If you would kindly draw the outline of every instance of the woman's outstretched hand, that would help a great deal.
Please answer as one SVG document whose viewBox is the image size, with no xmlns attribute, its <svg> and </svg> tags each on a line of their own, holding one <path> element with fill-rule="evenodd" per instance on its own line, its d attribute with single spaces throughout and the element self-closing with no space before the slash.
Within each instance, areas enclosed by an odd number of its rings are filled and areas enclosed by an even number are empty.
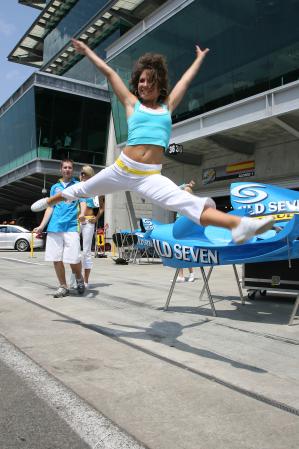
<svg viewBox="0 0 299 449">
<path fill-rule="evenodd" d="M 72 44 L 76 52 L 80 53 L 81 54 L 85 55 L 88 48 L 89 48 L 86 44 L 81 41 L 74 39 L 72 39 Z"/>
<path fill-rule="evenodd" d="M 196 47 L 196 57 L 202 59 L 204 58 L 209 51 L 209 48 L 204 48 L 206 49 L 202 50 L 201 49 L 197 44 Z"/>
</svg>

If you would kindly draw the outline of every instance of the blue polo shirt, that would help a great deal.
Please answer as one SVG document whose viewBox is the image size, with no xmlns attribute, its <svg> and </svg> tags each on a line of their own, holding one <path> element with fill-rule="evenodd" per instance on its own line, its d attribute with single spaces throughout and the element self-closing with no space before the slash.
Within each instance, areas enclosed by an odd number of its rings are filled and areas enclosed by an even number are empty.
<svg viewBox="0 0 299 449">
<path fill-rule="evenodd" d="M 70 203 L 63 201 L 54 206 L 53 207 L 53 212 L 51 217 L 47 228 L 47 232 L 74 232 L 78 231 L 78 201 L 74 201 Z M 50 192 L 50 197 L 70 186 L 78 182 L 74 177 L 69 183 L 62 183 L 62 180 L 52 186 Z"/>
</svg>

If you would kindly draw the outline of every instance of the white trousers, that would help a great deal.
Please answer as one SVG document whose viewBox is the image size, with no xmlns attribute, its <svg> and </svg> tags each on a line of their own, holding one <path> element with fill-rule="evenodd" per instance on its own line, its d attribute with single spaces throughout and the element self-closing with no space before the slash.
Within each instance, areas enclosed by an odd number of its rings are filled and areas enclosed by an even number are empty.
<svg viewBox="0 0 299 449">
<path fill-rule="evenodd" d="M 93 237 L 94 236 L 95 224 L 89 222 L 87 220 L 85 224 L 81 224 L 81 228 L 83 244 L 82 261 L 82 265 L 83 269 L 91 269 L 93 264 L 92 258 L 92 254 L 91 249 Z"/>
<path fill-rule="evenodd" d="M 165 209 L 177 212 L 182 215 L 186 216 L 198 224 L 204 208 L 209 207 L 217 208 L 214 202 L 211 198 L 205 197 L 198 197 L 180 189 L 177 185 L 168 178 L 160 174 L 162 165 L 144 164 L 134 161 L 126 156 L 122 153 L 117 161 L 112 165 L 104 169 L 91 178 L 84 182 L 77 183 L 65 189 L 61 192 L 63 197 L 68 200 L 112 193 L 123 190 L 137 192 L 143 197 L 148 199 L 153 203 Z"/>
</svg>

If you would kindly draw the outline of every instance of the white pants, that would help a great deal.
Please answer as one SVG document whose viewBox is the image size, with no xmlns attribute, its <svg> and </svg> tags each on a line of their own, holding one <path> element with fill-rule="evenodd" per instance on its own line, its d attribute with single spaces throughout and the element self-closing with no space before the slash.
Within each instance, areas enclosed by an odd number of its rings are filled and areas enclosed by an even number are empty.
<svg viewBox="0 0 299 449">
<path fill-rule="evenodd" d="M 91 178 L 84 182 L 77 183 L 65 189 L 61 192 L 63 197 L 68 200 L 112 193 L 123 190 L 138 192 L 141 196 L 148 199 L 153 203 L 165 209 L 177 212 L 189 218 L 196 223 L 199 223 L 201 215 L 205 207 L 217 207 L 211 198 L 205 197 L 198 197 L 180 189 L 176 184 L 166 177 L 160 174 L 162 165 L 144 164 L 134 161 L 126 156 L 122 153 L 117 161 L 112 165 L 101 171 Z"/>
<path fill-rule="evenodd" d="M 89 222 L 87 220 L 85 224 L 81 224 L 81 228 L 83 243 L 82 263 L 83 269 L 91 269 L 93 264 L 92 257 L 91 249 L 94 232 L 95 228 L 95 224 Z"/>
<path fill-rule="evenodd" d="M 63 261 L 64 263 L 75 264 L 79 263 L 81 259 L 80 254 L 80 240 L 78 232 L 48 232 L 47 235 L 45 255 L 45 261 L 50 261 L 54 262 Z"/>
</svg>

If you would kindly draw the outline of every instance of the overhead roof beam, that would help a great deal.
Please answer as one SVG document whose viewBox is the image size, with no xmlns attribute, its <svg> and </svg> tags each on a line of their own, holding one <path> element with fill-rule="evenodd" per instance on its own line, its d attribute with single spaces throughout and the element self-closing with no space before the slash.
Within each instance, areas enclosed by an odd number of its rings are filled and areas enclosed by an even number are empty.
<svg viewBox="0 0 299 449">
<path fill-rule="evenodd" d="M 16 185 L 24 185 L 27 189 L 27 185 L 33 192 L 33 189 L 36 193 L 36 189 L 42 189 L 45 184 L 46 188 L 47 186 L 51 186 L 53 184 L 53 180 L 52 177 L 44 175 L 44 179 L 43 177 L 32 176 L 28 176 L 25 178 L 20 179 L 16 181 L 15 180 Z"/>
<path fill-rule="evenodd" d="M 37 43 L 43 43 L 44 39 L 44 38 L 39 37 L 35 35 L 28 34 L 28 37 L 33 40 Z"/>
<path fill-rule="evenodd" d="M 102 16 L 101 15 L 100 20 L 105 23 L 110 25 L 111 21 L 111 18 L 106 18 Z"/>
<path fill-rule="evenodd" d="M 12 211 L 7 209 L 2 209 L 4 208 L 0 209 L 0 214 L 3 215 L 11 214 Z"/>
<path fill-rule="evenodd" d="M 26 47 L 22 45 L 20 45 L 19 48 L 20 48 L 25 51 L 26 51 L 30 54 L 39 58 L 39 59 L 43 56 L 43 52 L 39 50 L 32 48 Z"/>
<path fill-rule="evenodd" d="M 17 197 L 14 195 L 5 195 L 5 194 L 2 190 L 0 191 L 1 207 L 3 206 L 3 202 L 7 203 L 10 207 L 13 204 L 18 205 L 23 204 L 24 201 L 25 200 L 20 197 L 20 200 L 16 200 L 15 198 Z"/>
<path fill-rule="evenodd" d="M 18 180 L 13 184 L 16 188 L 21 189 L 26 192 L 29 193 L 36 193 L 36 189 L 42 188 L 43 187 L 43 183 L 41 181 L 38 185 L 34 184 L 31 184 L 22 180 Z"/>
<path fill-rule="evenodd" d="M 282 120 L 278 117 L 272 117 L 271 121 L 273 122 L 288 132 L 292 135 L 297 138 L 299 138 L 299 130 L 288 124 Z"/>
<path fill-rule="evenodd" d="M 207 137 L 213 135 L 228 132 L 234 128 L 239 128 L 244 125 L 248 125 L 252 123 L 258 123 L 263 120 L 269 121 L 272 118 L 284 115 L 284 114 L 299 110 L 299 80 L 238 101 L 180 122 L 174 124 L 170 143 L 181 143 Z"/>
<path fill-rule="evenodd" d="M 76 39 L 81 40 L 86 43 L 92 48 L 99 44 L 107 35 L 110 31 L 113 32 L 120 20 L 127 23 L 131 27 L 135 26 L 139 23 L 157 7 L 164 3 L 168 3 L 167 0 L 158 0 L 149 2 L 142 0 L 135 1 L 130 0 L 122 2 L 118 0 L 107 0 L 103 7 L 91 18 L 89 22 L 84 25 L 75 35 Z M 71 42 L 68 42 L 59 52 L 43 65 L 42 70 L 55 75 L 63 75 L 64 71 L 73 66 L 78 60 L 83 58 L 85 56 L 74 53 L 69 56 L 67 65 L 60 67 L 56 67 L 51 64 L 56 64 L 56 59 L 61 58 L 61 54 L 67 50 L 67 48 L 71 46 Z M 88 31 L 89 28 L 95 28 L 95 32 Z"/>
<path fill-rule="evenodd" d="M 19 187 L 12 183 L 8 186 L 5 186 L 1 188 L 1 194 L 6 194 L 7 198 L 9 198 L 11 194 L 12 194 L 14 198 L 16 198 L 16 194 L 19 195 L 20 195 L 21 202 L 25 199 L 31 198 L 33 192 L 29 192 L 28 189 L 25 195 L 24 190 L 24 188 L 23 188 L 19 186 Z"/>
<path fill-rule="evenodd" d="M 18 56 L 18 60 L 21 61 L 21 60 L 26 62 L 31 65 L 34 63 L 38 63 L 40 60 L 40 58 L 39 57 L 28 54 L 26 55 L 22 55 Z"/>
<path fill-rule="evenodd" d="M 236 153 L 246 154 L 251 155 L 254 153 L 256 145 L 253 143 L 240 140 L 225 136 L 217 135 L 213 135 L 208 137 L 208 139 L 220 146 L 226 149 Z"/>
<path fill-rule="evenodd" d="M 141 21 L 140 20 L 140 19 L 133 15 L 126 12 L 121 9 L 116 10 L 112 8 L 110 11 L 112 12 L 110 13 L 128 23 L 129 25 L 134 26 Z"/>
<path fill-rule="evenodd" d="M 14 62 L 26 64 L 28 62 L 22 56 L 22 52 L 26 46 L 26 40 L 30 39 L 34 42 L 32 46 L 35 50 L 37 46 L 42 51 L 39 55 L 39 60 L 35 61 L 31 60 L 33 66 L 39 68 L 43 62 L 43 43 L 45 38 L 57 25 L 78 0 L 68 0 L 63 1 L 51 0 L 48 2 L 44 1 L 24 0 L 21 3 L 33 6 L 39 4 L 44 5 L 39 9 L 43 10 L 8 56 L 8 60 Z"/>
<path fill-rule="evenodd" d="M 19 0 L 19 3 L 23 5 L 28 6 L 41 10 L 46 6 L 46 0 Z"/>
</svg>

